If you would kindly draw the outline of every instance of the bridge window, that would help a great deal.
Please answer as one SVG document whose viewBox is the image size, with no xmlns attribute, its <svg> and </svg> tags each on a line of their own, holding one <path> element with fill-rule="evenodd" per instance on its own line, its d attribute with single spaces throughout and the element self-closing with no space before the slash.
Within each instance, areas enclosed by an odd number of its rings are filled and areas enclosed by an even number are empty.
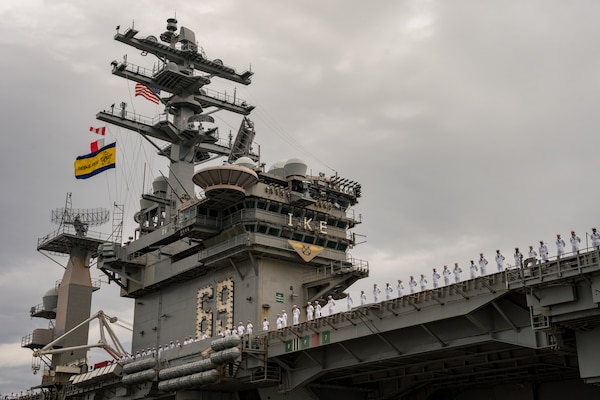
<svg viewBox="0 0 600 400">
<path fill-rule="evenodd" d="M 337 242 L 335 241 L 327 241 L 326 247 L 332 249 L 336 249 L 337 245 Z"/>
</svg>

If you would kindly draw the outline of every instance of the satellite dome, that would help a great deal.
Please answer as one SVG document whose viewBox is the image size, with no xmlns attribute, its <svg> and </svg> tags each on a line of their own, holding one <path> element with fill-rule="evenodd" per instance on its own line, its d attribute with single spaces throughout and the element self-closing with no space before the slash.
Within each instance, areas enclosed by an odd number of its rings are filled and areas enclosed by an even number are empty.
<svg viewBox="0 0 600 400">
<path fill-rule="evenodd" d="M 153 193 L 156 195 L 165 194 L 167 193 L 168 183 L 166 178 L 162 176 L 160 176 L 155 179 L 152 184 L 153 186 Z"/>
<path fill-rule="evenodd" d="M 283 178 L 285 178 L 285 173 L 284 169 L 286 161 L 285 160 L 281 160 L 276 162 L 269 168 L 268 173 Z"/>
<path fill-rule="evenodd" d="M 242 166 L 253 170 L 255 168 L 255 164 L 253 160 L 251 158 L 247 157 L 241 157 L 239 158 L 232 164 Z"/>
<path fill-rule="evenodd" d="M 51 288 L 44 294 L 43 299 L 43 307 L 44 311 L 55 311 L 57 307 L 58 296 L 58 292 L 55 288 Z"/>
<path fill-rule="evenodd" d="M 307 166 L 306 162 L 301 159 L 297 158 L 291 158 L 286 161 L 284 168 L 285 172 L 285 177 L 288 178 L 294 176 L 299 176 L 306 177 Z"/>
</svg>

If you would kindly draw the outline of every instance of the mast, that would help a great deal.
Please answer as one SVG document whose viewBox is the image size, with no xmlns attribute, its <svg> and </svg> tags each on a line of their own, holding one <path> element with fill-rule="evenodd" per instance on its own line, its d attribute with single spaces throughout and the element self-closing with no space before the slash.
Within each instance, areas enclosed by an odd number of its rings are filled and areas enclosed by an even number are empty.
<svg viewBox="0 0 600 400">
<path fill-rule="evenodd" d="M 169 159 L 170 165 L 164 193 L 156 197 L 144 196 L 147 205 L 157 205 L 153 218 L 156 222 L 146 230 L 142 229 L 141 235 L 173 221 L 179 204 L 194 195 L 194 186 L 191 179 L 195 165 L 209 160 L 216 156 L 229 156 L 232 152 L 229 146 L 219 142 L 217 128 L 204 129 L 203 124 L 214 122 L 211 112 L 224 110 L 246 116 L 255 108 L 237 97 L 205 89 L 215 77 L 247 85 L 251 83 L 252 71 L 238 73 L 218 59 L 209 60 L 197 45 L 194 32 L 183 26 L 177 34 L 177 19 L 169 18 L 165 32 L 158 39 L 154 36 L 137 38 L 138 31 L 130 27 L 124 34 L 117 33 L 113 39 L 156 56 L 160 61 L 160 67 L 151 70 L 129 63 L 125 58 L 122 62 L 112 61 L 112 74 L 169 94 L 159 99 L 165 108 L 157 123 L 145 123 L 128 114 L 124 106 L 120 109 L 98 112 L 97 119 L 138 133 L 148 140 L 158 139 L 169 144 L 163 148 L 155 145 L 159 154 Z M 247 156 L 257 159 L 246 147 Z"/>
<path fill-rule="evenodd" d="M 73 373 L 87 369 L 87 350 L 80 347 L 88 344 L 88 324 L 84 322 L 90 317 L 92 294 L 100 286 L 92 283 L 90 272 L 90 259 L 97 257 L 99 244 L 106 242 L 105 238 L 88 237 L 88 227 L 105 223 L 109 217 L 109 211 L 105 209 L 71 209 L 71 193 L 67 193 L 65 208 L 52 210 L 52 222 L 59 224 L 59 229 L 38 240 L 38 251 L 42 251 L 69 256 L 62 279 L 56 286 L 54 293 L 50 293 L 56 300 L 46 301 L 42 307 L 32 307 L 30 316 L 45 318 L 52 321 L 55 317 L 54 327 L 47 330 L 37 330 L 24 341 L 22 346 L 34 349 L 40 349 L 69 331 L 71 333 L 54 345 L 55 348 L 74 348 L 70 351 L 53 353 L 51 360 L 47 360 L 49 369 L 43 377 L 43 384 L 64 384 Z"/>
</svg>

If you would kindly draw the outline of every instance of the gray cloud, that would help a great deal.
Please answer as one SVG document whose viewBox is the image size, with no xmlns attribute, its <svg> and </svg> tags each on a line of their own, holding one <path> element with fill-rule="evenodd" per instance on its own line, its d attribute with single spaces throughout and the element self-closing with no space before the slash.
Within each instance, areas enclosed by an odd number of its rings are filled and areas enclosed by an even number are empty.
<svg viewBox="0 0 600 400">
<path fill-rule="evenodd" d="M 594 45 L 600 40 L 597 2 L 535 2 L 419 1 L 366 3 L 330 2 L 255 2 L 250 6 L 234 1 L 207 1 L 176 9 L 180 24 L 193 29 L 207 54 L 241 70 L 251 66 L 255 74 L 251 87 L 237 87 L 238 94 L 258 106 L 252 116 L 265 163 L 297 156 L 306 159 L 314 172 L 338 173 L 362 183 L 364 196 L 356 210 L 365 222 L 356 229 L 368 241 L 352 250 L 353 256 L 370 261 L 371 278 L 356 284 L 350 291 L 424 272 L 457 261 L 464 265 L 482 251 L 491 255 L 499 247 L 509 256 L 514 246 L 524 247 L 574 229 L 582 235 L 598 222 L 596 176 L 600 138 L 597 134 L 600 74 L 600 58 Z M 27 3 L 1 6 L 0 47 L 6 60 L 0 65 L 4 102 L 0 110 L 4 141 L 0 167 L 4 189 L 1 201 L 4 217 L 2 304 L 0 313 L 7 324 L 0 333 L 3 351 L 44 322 L 29 319 L 28 310 L 61 274 L 60 267 L 35 252 L 36 239 L 55 229 L 49 220 L 51 209 L 63 206 L 66 192 L 73 192 L 74 208 L 111 207 L 115 201 L 127 204 L 127 237 L 133 230 L 131 218 L 143 187 L 165 169 L 164 163 L 134 135 L 109 127 L 109 138 L 119 141 L 120 168 L 88 181 L 76 181 L 72 175 L 74 157 L 85 153 L 93 137 L 87 131 L 97 111 L 124 100 L 137 112 L 151 117 L 157 109 L 132 99 L 130 85 L 110 74 L 110 61 L 127 55 L 137 63 L 152 62 L 111 39 L 117 24 L 124 30 L 133 20 L 143 36 L 163 31 L 166 18 L 173 16 L 172 5 L 152 2 L 96 2 L 84 5 L 67 0 L 35 6 Z M 20 367 L 0 368 L 0 394 L 37 384 L 40 378 L 26 375 L 27 361 Z M 103 290 L 94 309 L 109 309 L 128 318 L 129 305 L 112 287 Z M 240 121 L 224 118 L 234 131 Z M 223 83 L 222 90 L 233 91 L 235 86 Z"/>
</svg>

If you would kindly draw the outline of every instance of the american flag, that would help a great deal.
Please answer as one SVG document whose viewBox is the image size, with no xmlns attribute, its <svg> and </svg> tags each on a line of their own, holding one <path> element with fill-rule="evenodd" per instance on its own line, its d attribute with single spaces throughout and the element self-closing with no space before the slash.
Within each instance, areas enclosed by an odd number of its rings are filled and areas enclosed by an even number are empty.
<svg viewBox="0 0 600 400">
<path fill-rule="evenodd" d="M 150 88 L 140 83 L 137 83 L 135 87 L 135 96 L 141 96 L 159 105 L 160 101 L 160 100 L 158 96 L 160 95 L 160 90 L 156 88 Z"/>
</svg>

